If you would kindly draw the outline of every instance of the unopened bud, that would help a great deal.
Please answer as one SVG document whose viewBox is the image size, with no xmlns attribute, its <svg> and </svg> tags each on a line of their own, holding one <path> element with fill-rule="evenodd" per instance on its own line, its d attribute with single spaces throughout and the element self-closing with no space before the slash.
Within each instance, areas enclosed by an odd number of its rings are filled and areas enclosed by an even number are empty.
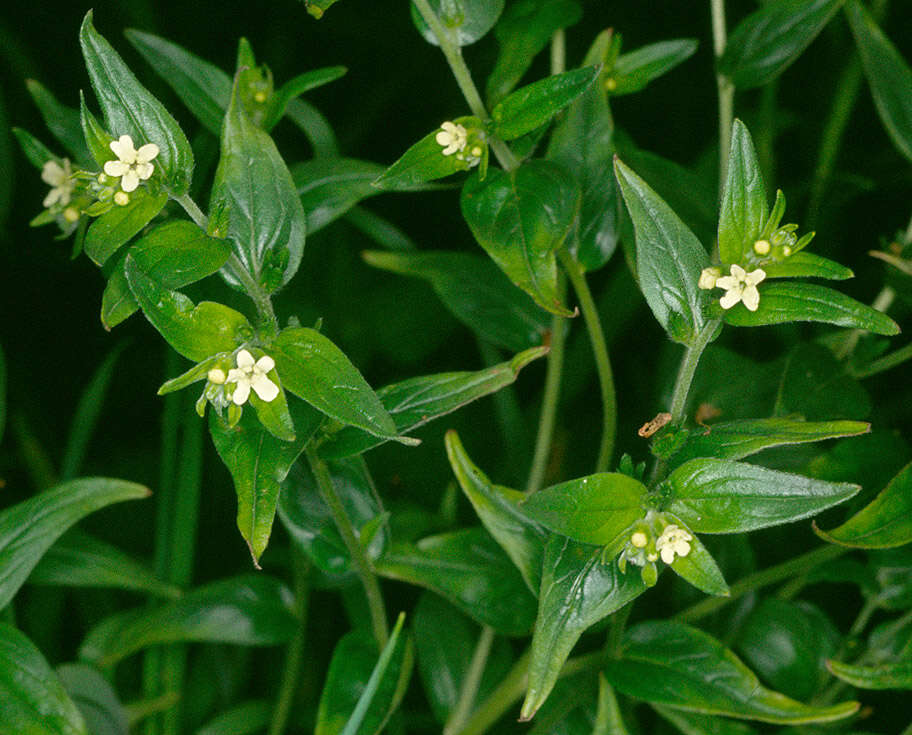
<svg viewBox="0 0 912 735">
<path fill-rule="evenodd" d="M 770 243 L 766 240 L 761 239 L 756 241 L 753 246 L 754 252 L 758 255 L 763 256 L 767 255 L 770 251 L 771 247 Z"/>
</svg>

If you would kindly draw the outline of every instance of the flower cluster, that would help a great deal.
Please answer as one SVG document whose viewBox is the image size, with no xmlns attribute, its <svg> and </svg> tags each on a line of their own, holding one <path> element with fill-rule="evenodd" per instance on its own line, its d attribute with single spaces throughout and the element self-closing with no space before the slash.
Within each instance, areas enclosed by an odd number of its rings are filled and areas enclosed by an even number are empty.
<svg viewBox="0 0 912 735">
<path fill-rule="evenodd" d="M 447 156 L 455 155 L 456 159 L 465 164 L 466 169 L 474 167 L 480 163 L 484 152 L 484 142 L 481 131 L 469 130 L 462 124 L 446 120 L 441 126 L 435 137 L 437 144 L 443 147 L 442 155 Z"/>
<path fill-rule="evenodd" d="M 633 526 L 617 559 L 619 569 L 625 573 L 628 563 L 638 567 L 645 583 L 650 586 L 657 580 L 658 572 L 656 564 L 659 560 L 670 566 L 677 558 L 687 557 L 691 550 L 691 543 L 693 536 L 688 530 L 673 522 L 671 518 L 663 514 L 650 511 L 642 521 Z"/>
<path fill-rule="evenodd" d="M 719 267 L 705 268 L 701 273 L 698 283 L 699 288 L 707 290 L 715 288 L 725 289 L 726 293 L 720 298 L 720 304 L 723 309 L 730 309 L 740 302 L 750 311 L 758 310 L 760 294 L 756 286 L 766 278 L 766 272 L 758 268 L 749 273 L 743 267 L 733 263 L 730 267 L 730 275 L 722 277 Z"/>
<path fill-rule="evenodd" d="M 226 355 L 207 363 L 211 366 L 206 373 L 206 385 L 196 405 L 197 414 L 204 416 L 207 401 L 221 414 L 227 408 L 229 425 L 235 425 L 240 418 L 243 405 L 248 402 L 252 391 L 261 400 L 269 404 L 279 396 L 280 387 L 267 375 L 275 369 L 275 359 L 265 354 L 257 360 L 248 349 L 240 349 L 234 357 L 233 366 L 230 357 Z"/>
<path fill-rule="evenodd" d="M 148 180 L 154 172 L 154 166 L 151 162 L 159 155 L 159 147 L 153 143 L 147 143 L 136 149 L 130 135 L 121 135 L 118 140 L 113 141 L 108 145 L 118 159 L 107 161 L 104 165 L 104 171 L 108 176 L 119 177 L 122 191 L 128 193 L 135 191 L 139 185 L 140 181 Z"/>
</svg>

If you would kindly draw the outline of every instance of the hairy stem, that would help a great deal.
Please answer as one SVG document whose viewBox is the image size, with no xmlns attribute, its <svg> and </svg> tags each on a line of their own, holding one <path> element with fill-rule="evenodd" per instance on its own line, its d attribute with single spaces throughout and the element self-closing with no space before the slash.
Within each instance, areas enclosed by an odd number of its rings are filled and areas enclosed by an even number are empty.
<svg viewBox="0 0 912 735">
<path fill-rule="evenodd" d="M 488 626 L 484 626 L 479 637 L 470 665 L 463 682 L 457 703 L 443 730 L 443 735 L 452 735 L 461 729 L 471 713 L 495 636 L 494 630 Z"/>
<path fill-rule="evenodd" d="M 719 189 L 720 197 L 723 190 L 727 169 L 733 119 L 734 87 L 729 78 L 717 71 L 716 76 L 718 99 L 719 127 Z M 710 0 L 714 54 L 717 65 L 726 48 L 727 38 L 727 33 L 725 11 L 725 0 Z"/>
<path fill-rule="evenodd" d="M 319 456 L 313 445 L 309 444 L 304 451 L 315 477 L 321 496 L 329 508 L 334 520 L 351 558 L 352 563 L 363 585 L 368 604 L 373 633 L 380 651 L 384 648 L 389 638 L 389 631 L 383 599 L 377 578 L 373 571 L 371 564 L 361 545 L 356 532 L 337 492 L 326 464 Z"/>
</svg>

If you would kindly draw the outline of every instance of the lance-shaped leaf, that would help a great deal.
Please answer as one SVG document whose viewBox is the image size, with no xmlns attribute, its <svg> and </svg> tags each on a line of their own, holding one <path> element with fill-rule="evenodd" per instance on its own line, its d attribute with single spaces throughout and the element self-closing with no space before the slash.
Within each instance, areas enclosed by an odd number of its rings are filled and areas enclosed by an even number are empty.
<svg viewBox="0 0 912 735">
<path fill-rule="evenodd" d="M 67 150 L 77 161 L 89 164 L 92 158 L 88 150 L 82 130 L 79 110 L 62 104 L 49 90 L 40 83 L 31 79 L 26 79 L 26 86 L 28 91 L 39 110 L 46 125 L 51 133 Z"/>
<path fill-rule="evenodd" d="M 912 87 L 912 68 L 878 26 L 867 10 L 855 0 L 850 0 L 846 5 L 846 12 L 880 118 L 894 144 L 908 159 L 912 160 L 912 96 L 909 92 Z"/>
<path fill-rule="evenodd" d="M 652 708 L 667 721 L 671 723 L 684 735 L 756 735 L 756 731 L 745 723 L 721 717 L 694 713 L 663 706 L 652 704 Z"/>
<path fill-rule="evenodd" d="M 274 126 L 285 114 L 290 103 L 304 93 L 339 79 L 347 73 L 347 68 L 343 66 L 334 66 L 315 69 L 300 74 L 284 83 L 269 100 L 269 109 L 262 126 L 267 130 L 271 130 Z"/>
<path fill-rule="evenodd" d="M 769 215 L 766 190 L 753 142 L 746 126 L 736 118 L 732 126 L 731 145 L 725 184 L 721 202 L 718 230 L 718 242 L 720 257 L 723 263 L 741 263 L 760 235 Z"/>
<path fill-rule="evenodd" d="M 782 261 L 765 263 L 762 266 L 767 278 L 786 278 L 809 277 L 836 280 L 844 280 L 855 277 L 853 271 L 840 264 L 826 258 L 801 250 Z"/>
<path fill-rule="evenodd" d="M 701 270 L 709 265 L 708 255 L 696 237 L 661 198 L 638 176 L 619 159 L 615 159 L 615 172 L 635 230 L 638 280 L 645 299 L 659 322 L 673 340 L 689 345 L 705 325 L 703 309 L 709 297 L 697 286 Z"/>
<path fill-rule="evenodd" d="M 751 312 L 740 303 L 722 313 L 726 323 L 736 326 L 760 326 L 799 321 L 828 323 L 844 327 L 861 329 L 888 336 L 899 333 L 899 327 L 890 317 L 835 290 L 813 284 L 800 282 L 779 282 L 766 284 L 760 290 L 760 301 L 758 310 Z"/>
<path fill-rule="evenodd" d="M 130 195 L 130 202 L 125 206 L 116 205 L 93 221 L 86 232 L 83 248 L 87 255 L 99 266 L 104 265 L 117 250 L 136 235 L 155 217 L 161 212 L 168 200 L 168 195 L 164 193 L 152 195 L 144 189 L 140 189 Z"/>
<path fill-rule="evenodd" d="M 800 520 L 816 514 L 853 496 L 861 489 L 859 485 L 827 482 L 744 463 L 713 459 L 693 459 L 673 471 L 662 486 L 668 503 L 665 509 L 679 518 L 693 531 L 707 533 L 738 533 Z"/>
<path fill-rule="evenodd" d="M 546 161 L 530 161 L 513 171 L 490 170 L 483 182 L 477 174 L 472 176 L 463 187 L 461 199 L 462 212 L 477 241 L 511 280 L 544 308 L 554 313 L 568 315 L 572 313 L 560 302 L 557 283 L 556 249 L 562 245 L 572 226 L 580 205 L 581 194 L 576 180 L 559 165 Z"/>
<path fill-rule="evenodd" d="M 485 475 L 469 458 L 456 432 L 451 430 L 445 436 L 447 454 L 454 473 L 463 491 L 470 501 L 483 524 L 514 562 L 533 594 L 538 594 L 541 580 L 543 551 L 548 534 L 536 523 L 528 518 L 519 506 L 525 494 L 509 488 L 493 485 Z"/>
<path fill-rule="evenodd" d="M 230 352 L 253 336 L 253 328 L 241 313 L 219 303 L 203 301 L 196 305 L 184 294 L 166 288 L 142 270 L 129 253 L 124 264 L 126 277 L 133 296 L 150 322 L 178 353 L 195 362 L 199 362 L 217 353 Z"/>
<path fill-rule="evenodd" d="M 810 422 L 787 418 L 771 418 L 767 419 L 748 419 L 715 423 L 703 430 L 697 428 L 687 438 L 680 450 L 673 455 L 672 461 L 677 465 L 691 459 L 703 457 L 735 460 L 744 458 L 771 447 L 820 441 L 869 433 L 871 424 L 857 421 L 832 421 Z"/>
<path fill-rule="evenodd" d="M 60 680 L 39 651 L 27 637 L 11 625 L 0 623 L 0 732 L 33 735 L 88 735 L 89 731 L 80 712 L 68 695 Z"/>
<path fill-rule="evenodd" d="M 611 165 L 614 153 L 614 125 L 604 92 L 597 81 L 570 105 L 552 133 L 548 156 L 576 174 L 581 186 L 582 199 L 577 232 L 571 247 L 575 258 L 586 270 L 593 271 L 604 265 L 615 251 L 618 238 L 618 193 Z M 603 48 L 610 37 L 610 31 L 606 31 L 597 38 L 584 60 L 584 66 L 601 62 Z"/>
<path fill-rule="evenodd" d="M 288 282 L 298 269 L 303 252 L 306 229 L 306 217 L 293 180 L 271 137 L 251 121 L 240 99 L 240 88 L 252 70 L 238 72 L 222 131 L 220 159 L 212 189 L 211 211 L 227 218 L 227 236 L 240 265 L 268 292 L 273 292 Z M 230 267 L 221 272 L 230 284 L 240 286 L 240 280 Z"/>
<path fill-rule="evenodd" d="M 538 615 L 533 636 L 527 693 L 521 711 L 521 719 L 530 719 L 545 701 L 552 690 L 563 665 L 580 636 L 591 626 L 622 607 L 647 589 L 638 570 L 629 568 L 624 575 L 613 560 L 604 561 L 602 548 L 578 543 L 557 534 L 552 534 L 545 549 Z"/>
<path fill-rule="evenodd" d="M 900 472 L 874 500 L 840 526 L 830 531 L 823 531 L 815 526 L 815 532 L 822 538 L 833 543 L 858 548 L 889 548 L 901 546 L 912 542 L 912 463 L 904 467 Z"/>
<path fill-rule="evenodd" d="M 69 528 L 87 515 L 110 504 L 126 500 L 147 497 L 150 491 L 144 486 L 122 480 L 103 478 L 82 478 L 66 482 L 0 512 L 0 609 L 6 606 L 46 551 Z"/>
<path fill-rule="evenodd" d="M 40 560 L 27 579 L 29 583 L 38 585 L 110 588 L 135 591 L 167 598 L 179 597 L 179 589 L 161 580 L 146 566 L 112 545 L 91 536 L 77 529 L 72 529 L 55 542 Z"/>
<path fill-rule="evenodd" d="M 353 631 L 343 636 L 335 646 L 319 704 L 314 735 L 378 735 L 399 704 L 410 679 L 414 658 L 411 637 L 402 632 L 404 614 L 401 614 L 389 640 L 378 658 L 376 641 L 361 631 Z"/>
<path fill-rule="evenodd" d="M 275 705 L 273 701 L 264 699 L 256 699 L 243 702 L 223 711 L 197 730 L 195 735 L 251 735 L 267 730 L 272 720 Z"/>
<path fill-rule="evenodd" d="M 191 182 L 193 167 L 193 154 L 189 142 L 177 123 L 161 103 L 142 86 L 114 49 L 94 28 L 92 10 L 86 14 L 80 33 L 80 41 L 88 72 L 108 128 L 114 136 L 128 135 L 132 137 L 137 148 L 144 143 L 155 143 L 160 151 L 154 163 L 156 170 L 161 169 L 164 185 L 172 195 L 179 196 L 187 192 Z"/>
<path fill-rule="evenodd" d="M 48 161 L 54 161 L 60 166 L 63 162 L 62 158 L 54 153 L 43 143 L 37 138 L 27 131 L 21 128 L 12 128 L 23 153 L 30 163 L 36 168 L 41 170 Z"/>
<path fill-rule="evenodd" d="M 505 635 L 520 636 L 528 633 L 535 619 L 535 600 L 515 566 L 488 533 L 483 528 L 471 528 L 425 538 L 415 544 L 396 544 L 375 565 L 377 572 L 384 576 L 418 585 L 437 592 L 475 620 Z"/>
<path fill-rule="evenodd" d="M 216 449 L 232 476 L 238 500 L 237 525 L 249 548 L 256 566 L 269 540 L 282 484 L 298 456 L 321 423 L 322 415 L 298 402 L 292 402 L 296 438 L 290 442 L 279 439 L 264 427 L 249 411 L 245 411 L 236 426 L 230 428 L 226 421 L 214 411 L 210 411 L 209 428 Z"/>
<path fill-rule="evenodd" d="M 528 296 L 514 286 L 499 268 L 488 258 L 467 253 L 438 251 L 414 253 L 367 251 L 362 254 L 367 264 L 395 273 L 422 278 L 428 281 L 450 312 L 482 338 L 507 349 L 519 351 L 541 343 L 544 335 L 550 326 L 550 319 Z"/>
<path fill-rule="evenodd" d="M 684 556 L 676 555 L 670 566 L 674 572 L 693 586 L 710 595 L 723 596 L 728 596 L 730 591 L 722 573 L 715 560 L 697 536 L 693 536 L 688 542 L 691 550 Z"/>
<path fill-rule="evenodd" d="M 394 421 L 398 434 L 405 434 L 435 419 L 452 412 L 473 401 L 497 391 L 515 382 L 521 369 L 534 360 L 548 353 L 548 347 L 537 347 L 518 354 L 512 360 L 480 371 L 447 373 L 417 377 L 379 389 L 376 394 Z M 354 427 L 345 427 L 328 438 L 320 447 L 321 456 L 333 458 L 349 456 L 363 452 L 381 443 L 382 439 Z"/>
<path fill-rule="evenodd" d="M 382 191 L 371 184 L 384 170 L 383 166 L 372 162 L 355 159 L 354 158 L 318 158 L 292 166 L 291 172 L 306 215 L 308 233 L 313 234 L 332 222 L 360 202 Z"/>
<path fill-rule="evenodd" d="M 631 525 L 645 515 L 647 488 L 640 482 L 622 473 L 599 473 L 573 480 L 541 490 L 528 497 L 521 506 L 521 512 L 550 530 L 586 544 L 609 545 Z"/>
<path fill-rule="evenodd" d="M 90 631 L 80 648 L 80 657 L 104 667 L 111 666 L 126 657 L 148 646 L 176 642 L 215 642 L 249 646 L 265 646 L 283 644 L 292 638 L 300 624 L 293 611 L 293 598 L 289 589 L 272 577 L 259 574 L 238 576 L 209 584 L 190 591 L 178 600 L 156 607 L 122 613 L 105 620 Z"/>
<path fill-rule="evenodd" d="M 647 45 L 618 56 L 605 82 L 605 87 L 613 97 L 636 92 L 646 87 L 649 83 L 670 71 L 695 53 L 698 43 L 695 39 L 674 39 Z"/>
<path fill-rule="evenodd" d="M 91 735 L 129 735 L 129 723 L 126 710 L 120 701 L 112 684 L 94 667 L 82 664 L 65 664 L 57 667 L 57 674 L 64 687 L 82 714 Z"/>
<path fill-rule="evenodd" d="M 281 493 L 279 503 L 279 516 L 292 539 L 317 568 L 329 575 L 342 576 L 351 570 L 350 554 L 339 532 L 330 509 L 321 496 L 316 480 L 309 468 L 299 463 L 295 467 Z M 371 559 L 380 558 L 389 540 L 387 525 L 382 522 L 385 518 L 365 463 L 359 458 L 327 462 L 327 466 L 336 492 L 357 536 Z M 371 537 L 367 535 L 372 526 L 374 531 Z"/>
<path fill-rule="evenodd" d="M 774 0 L 751 14 L 736 27 L 729 37 L 719 63 L 720 71 L 731 79 L 735 86 L 741 89 L 748 89 L 770 82 L 795 61 L 820 32 L 839 8 L 844 0 Z"/>
<path fill-rule="evenodd" d="M 116 158 L 109 144 L 115 139 L 101 124 L 87 106 L 84 95 L 80 91 L 80 119 L 86 144 L 92 156 L 101 168 L 106 161 Z"/>
<path fill-rule="evenodd" d="M 328 8 L 336 3 L 339 0 L 303 0 L 308 13 L 315 18 L 320 19 Z"/>
<path fill-rule="evenodd" d="M 429 5 L 450 36 L 451 40 L 460 46 L 470 45 L 484 36 L 493 28 L 504 8 L 505 0 L 443 0 L 429 0 Z M 439 45 L 439 41 L 414 4 L 410 4 L 413 22 L 426 41 L 434 45 Z"/>
<path fill-rule="evenodd" d="M 643 622 L 626 632 L 621 657 L 606 661 L 604 672 L 610 683 L 622 693 L 652 703 L 705 714 L 714 714 L 780 724 L 797 724 L 838 720 L 854 714 L 859 708 L 858 702 L 844 702 L 836 705 L 817 707 L 803 704 L 762 686 L 753 672 L 724 645 L 700 630 L 677 622 Z"/>
<path fill-rule="evenodd" d="M 854 686 L 864 689 L 872 689 L 876 690 L 893 689 L 912 690 L 912 646 L 908 646 L 904 660 L 871 666 L 855 665 L 832 660 L 827 662 L 827 668 L 838 678 Z"/>
<path fill-rule="evenodd" d="M 512 140 L 539 128 L 586 91 L 602 71 L 600 65 L 573 70 L 550 76 L 513 92 L 494 107 L 491 112 L 494 134 L 504 140 Z"/>
<path fill-rule="evenodd" d="M 384 439 L 398 439 L 404 443 L 415 443 L 398 437 L 395 423 L 377 396 L 345 354 L 326 337 L 314 329 L 293 327 L 283 330 L 269 348 L 286 388 L 323 413 L 345 424 L 353 426 Z"/>
<path fill-rule="evenodd" d="M 499 46 L 497 61 L 487 81 L 486 92 L 490 104 L 496 104 L 512 90 L 532 64 L 536 55 L 547 46 L 555 31 L 577 23 L 583 14 L 576 0 L 520 0 L 511 3 L 494 29 Z"/>
<path fill-rule="evenodd" d="M 230 256 L 231 252 L 225 241 L 207 236 L 197 225 L 186 221 L 172 221 L 157 227 L 135 243 L 129 250 L 134 262 L 144 273 L 167 289 L 177 289 L 189 285 L 218 271 Z M 103 295 L 101 316 L 103 325 L 109 330 L 127 318 L 140 307 L 130 291 L 122 263 L 115 266 Z"/>
</svg>

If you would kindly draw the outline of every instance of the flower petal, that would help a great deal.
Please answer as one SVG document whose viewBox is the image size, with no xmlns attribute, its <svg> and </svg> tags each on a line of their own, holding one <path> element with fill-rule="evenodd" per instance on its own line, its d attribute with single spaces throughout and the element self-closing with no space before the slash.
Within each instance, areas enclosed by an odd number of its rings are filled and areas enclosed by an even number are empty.
<svg viewBox="0 0 912 735">
<path fill-rule="evenodd" d="M 110 149 L 117 155 L 119 159 L 125 163 L 134 163 L 136 159 L 136 152 L 132 138 L 128 135 L 121 135 L 117 141 L 112 141 L 109 145 Z"/>
<path fill-rule="evenodd" d="M 246 380 L 238 381 L 232 395 L 232 402 L 236 405 L 240 406 L 247 402 L 250 392 L 250 383 Z"/>
<path fill-rule="evenodd" d="M 150 163 L 147 162 L 143 163 L 136 163 L 133 168 L 140 180 L 145 180 L 149 179 L 154 171 L 154 165 Z"/>
<path fill-rule="evenodd" d="M 267 355 L 265 355 L 256 362 L 255 366 L 256 370 L 264 374 L 270 372 L 275 366 L 275 362 L 273 358 Z"/>
<path fill-rule="evenodd" d="M 736 289 L 730 289 L 720 300 L 720 304 L 722 308 L 727 310 L 731 308 L 741 301 L 742 295 L 740 291 Z"/>
<path fill-rule="evenodd" d="M 160 151 L 158 146 L 153 143 L 146 143 L 138 149 L 136 158 L 138 163 L 148 163 L 158 156 Z"/>
<path fill-rule="evenodd" d="M 237 382 L 244 380 L 247 380 L 247 375 L 245 371 L 241 369 L 237 368 L 231 368 L 228 372 L 227 376 L 225 380 L 230 383 Z"/>
<path fill-rule="evenodd" d="M 757 310 L 759 303 L 759 292 L 755 285 L 748 285 L 741 295 L 741 299 L 747 309 L 753 312 Z"/>
<path fill-rule="evenodd" d="M 255 365 L 255 361 L 251 353 L 245 349 L 241 349 L 236 356 L 236 363 L 238 367 L 247 371 Z"/>
<path fill-rule="evenodd" d="M 251 382 L 252 388 L 260 399 L 266 402 L 271 402 L 279 395 L 279 387 L 265 375 L 258 375 L 253 378 Z"/>
<path fill-rule="evenodd" d="M 766 272 L 759 268 L 746 275 L 745 282 L 749 285 L 756 285 L 763 281 L 766 276 Z"/>
<path fill-rule="evenodd" d="M 124 192 L 130 193 L 137 189 L 139 182 L 139 178 L 136 172 L 133 168 L 128 168 L 121 178 L 121 187 Z"/>
<path fill-rule="evenodd" d="M 740 281 L 743 281 L 746 275 L 746 271 L 740 266 L 736 264 L 732 264 L 730 270 L 731 275 Z"/>
<path fill-rule="evenodd" d="M 660 554 L 663 562 L 667 564 L 671 564 L 674 560 L 675 554 L 674 549 L 669 545 L 664 545 L 660 550 Z"/>
<path fill-rule="evenodd" d="M 103 169 L 106 174 L 113 177 L 119 177 L 125 174 L 129 170 L 129 166 L 120 160 L 112 160 L 105 162 Z"/>
<path fill-rule="evenodd" d="M 729 290 L 737 287 L 738 283 L 739 283 L 737 279 L 731 276 L 724 276 L 717 279 L 715 283 L 715 287 L 724 289 Z"/>
</svg>

